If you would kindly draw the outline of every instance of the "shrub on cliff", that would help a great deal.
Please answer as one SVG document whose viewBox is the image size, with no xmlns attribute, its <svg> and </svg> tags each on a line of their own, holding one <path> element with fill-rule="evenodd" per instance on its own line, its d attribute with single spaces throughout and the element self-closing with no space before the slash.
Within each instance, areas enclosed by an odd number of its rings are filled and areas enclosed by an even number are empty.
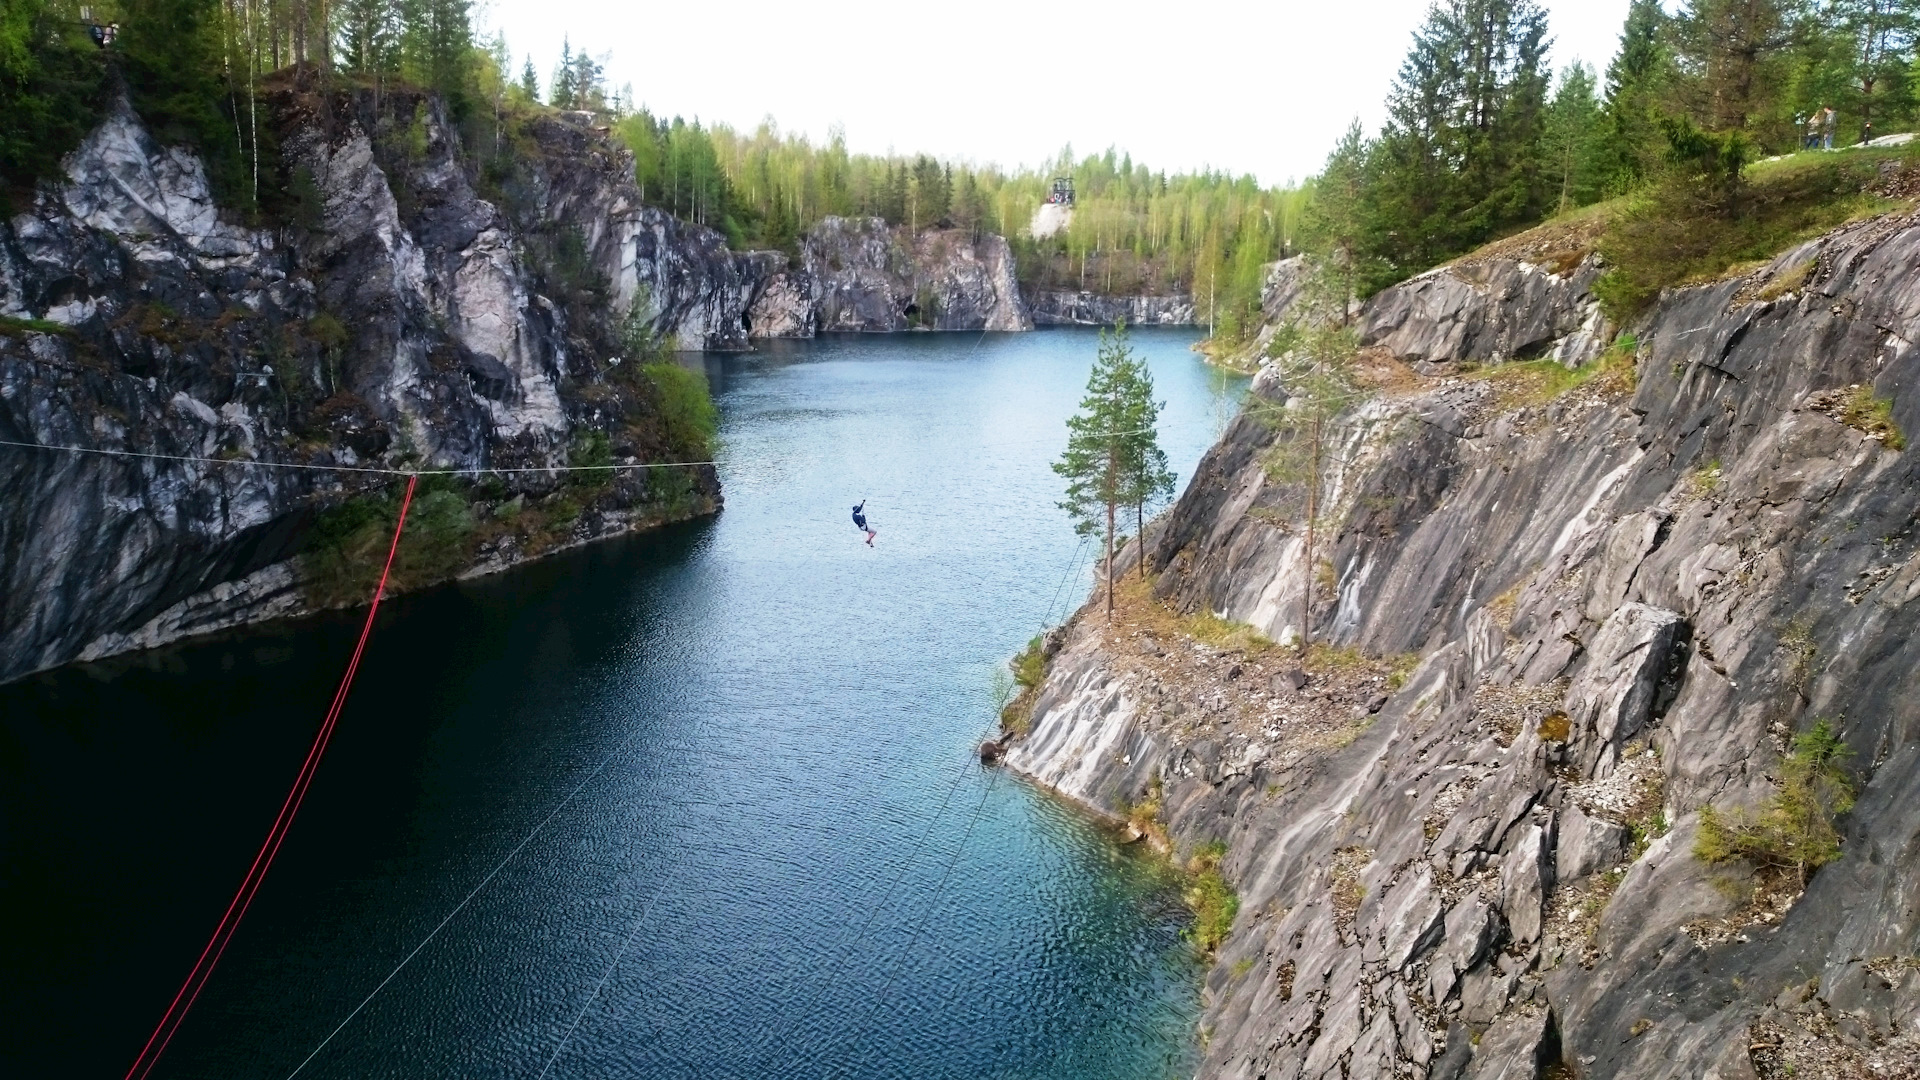
<svg viewBox="0 0 1920 1080">
<path fill-rule="evenodd" d="M 1226 853 L 1225 843 L 1216 840 L 1202 846 L 1190 859 L 1188 867 L 1193 879 L 1184 894 L 1184 900 L 1194 913 L 1196 922 L 1186 932 L 1186 937 L 1204 952 L 1212 955 L 1225 940 L 1239 909 L 1239 899 L 1220 871 L 1219 866 Z"/>
<path fill-rule="evenodd" d="M 309 601 L 316 607 L 358 604 L 368 600 L 379 578 L 401 505 L 399 484 L 391 490 L 356 497 L 320 513 L 306 534 L 302 555 Z M 457 483 L 443 477 L 429 477 L 419 484 L 394 564 L 390 587 L 394 591 L 420 587 L 450 578 L 467 564 L 475 525 L 469 501 Z"/>
<path fill-rule="evenodd" d="M 1892 153 L 1867 151 L 1747 168 L 1738 184 L 1724 176 L 1730 150 L 1688 144 L 1694 164 L 1682 166 L 1660 183 L 1632 197 L 1614 214 L 1598 248 L 1610 267 L 1594 287 L 1610 319 L 1627 323 L 1667 287 L 1718 277 L 1743 263 L 1764 260 L 1844 222 L 1889 208 L 1893 203 L 1870 192 L 1881 163 L 1897 158 Z M 1717 170 L 1699 161 L 1720 156 Z"/>
<path fill-rule="evenodd" d="M 100 51 L 86 38 L 86 31 L 40 0 L 0 0 L 0 183 L 0 208 L 24 208 L 34 180 L 56 171 L 61 156 L 74 147 L 99 117 L 105 66 Z"/>
<path fill-rule="evenodd" d="M 668 361 L 644 365 L 642 370 L 657 392 L 660 420 L 665 438 L 676 459 L 684 461 L 705 461 L 711 457 L 718 428 L 718 412 L 712 400 L 705 373 Z"/>
<path fill-rule="evenodd" d="M 1797 736 L 1781 765 L 1777 793 L 1756 810 L 1739 810 L 1724 814 L 1710 806 L 1703 808 L 1693 853 L 1709 864 L 1744 858 L 1763 870 L 1792 871 L 1802 886 L 1814 870 L 1840 857 L 1841 840 L 1834 821 L 1853 807 L 1855 788 L 1842 763 L 1850 753 L 1826 720 L 1821 720 L 1807 733 Z"/>
</svg>

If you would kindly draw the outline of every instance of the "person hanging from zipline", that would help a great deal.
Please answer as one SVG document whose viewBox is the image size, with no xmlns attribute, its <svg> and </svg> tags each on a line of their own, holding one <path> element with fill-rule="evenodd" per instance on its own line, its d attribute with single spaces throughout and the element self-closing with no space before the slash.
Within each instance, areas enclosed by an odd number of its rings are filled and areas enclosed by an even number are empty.
<svg viewBox="0 0 1920 1080">
<path fill-rule="evenodd" d="M 866 543 L 872 547 L 874 539 L 877 534 L 875 530 L 870 528 L 864 513 L 864 499 L 852 508 L 852 519 L 857 528 L 866 533 Z"/>
</svg>

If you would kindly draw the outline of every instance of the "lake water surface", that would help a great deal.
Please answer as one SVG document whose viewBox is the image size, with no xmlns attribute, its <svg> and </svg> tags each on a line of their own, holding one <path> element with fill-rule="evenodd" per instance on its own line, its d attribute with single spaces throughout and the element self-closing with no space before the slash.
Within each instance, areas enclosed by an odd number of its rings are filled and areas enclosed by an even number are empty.
<svg viewBox="0 0 1920 1080">
<path fill-rule="evenodd" d="M 708 361 L 723 412 L 725 512 L 711 520 L 594 546 L 501 575 L 389 601 L 319 778 L 257 903 L 155 1075 L 170 1077 L 287 1077 L 443 919 L 446 925 L 298 1074 L 315 1077 L 596 1077 L 866 1077 L 1157 1080 L 1191 1070 L 1199 982 L 1175 882 L 1154 860 L 1117 847 L 1080 814 L 969 756 L 994 719 L 997 675 L 1009 654 L 1086 595 L 1090 560 L 1056 505 L 1060 484 L 1051 471 L 1095 348 L 1090 331 L 832 338 Z M 8 914 L 0 1075 L 118 1078 L 210 933 L 282 798 L 349 654 L 360 617 L 349 613 L 0 686 L 0 905 Z M 1162 439 L 1183 482 L 1242 392 L 1187 351 L 1191 332 L 1136 332 L 1167 403 Z M 869 549 L 848 519 L 861 497 L 880 536 Z"/>
</svg>

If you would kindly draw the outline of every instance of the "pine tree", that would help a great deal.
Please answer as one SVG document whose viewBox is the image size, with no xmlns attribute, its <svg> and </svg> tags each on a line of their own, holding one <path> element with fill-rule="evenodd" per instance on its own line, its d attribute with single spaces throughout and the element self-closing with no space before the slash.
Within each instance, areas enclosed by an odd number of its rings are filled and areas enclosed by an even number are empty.
<svg viewBox="0 0 1920 1080">
<path fill-rule="evenodd" d="M 528 102 L 536 103 L 540 101 L 539 84 L 536 70 L 530 54 L 525 60 L 519 81 L 519 90 Z"/>
<path fill-rule="evenodd" d="M 1687 0 L 1672 22 L 1674 46 L 1682 77 L 1675 83 L 1683 106 L 1696 123 L 1710 132 L 1744 131 L 1761 136 L 1780 135 L 1786 125 L 1778 114 L 1787 80 L 1787 51 L 1795 41 L 1799 11 L 1799 0 Z"/>
<path fill-rule="evenodd" d="M 339 0 L 336 10 L 339 27 L 339 60 L 346 69 L 364 75 L 391 70 L 395 64 L 398 15 L 391 0 Z"/>
<path fill-rule="evenodd" d="M 1913 64 L 1916 38 L 1920 36 L 1920 0 L 1831 0 L 1823 18 L 1844 35 L 1848 48 L 1846 64 L 1850 103 L 1859 118 L 1862 142 L 1873 137 L 1876 118 L 1891 119 L 1910 114 L 1909 72 Z"/>
<path fill-rule="evenodd" d="M 573 55 L 571 84 L 572 90 L 572 108 L 599 111 L 605 107 L 604 73 L 603 67 L 583 50 Z"/>
<path fill-rule="evenodd" d="M 1431 9 L 1396 80 L 1388 102 L 1389 119 L 1377 147 L 1378 163 L 1370 196 L 1374 255 L 1385 273 L 1368 284 L 1374 287 L 1434 264 L 1486 240 L 1497 229 L 1537 219 L 1545 203 L 1541 148 L 1548 83 L 1545 67 L 1546 17 L 1536 0 L 1441 0 Z"/>
<path fill-rule="evenodd" d="M 1576 63 L 1563 72 L 1547 116 L 1545 146 L 1551 170 L 1556 175 L 1557 211 L 1563 213 L 1569 209 L 1596 201 L 1602 195 L 1596 144 L 1601 133 L 1601 106 L 1595 95 L 1595 78 L 1591 69 L 1580 63 Z"/>
<path fill-rule="evenodd" d="M 1123 405 L 1120 429 L 1127 441 L 1124 463 L 1125 477 L 1125 500 L 1136 510 L 1136 540 L 1139 545 L 1140 578 L 1145 579 L 1147 558 L 1144 519 L 1148 508 L 1171 498 L 1175 492 L 1176 477 L 1158 440 L 1157 425 L 1164 403 L 1155 401 L 1152 373 L 1144 357 L 1129 350 L 1125 322 L 1117 322 L 1113 329 L 1114 339 L 1128 360 L 1122 382 Z"/>
<path fill-rule="evenodd" d="M 1603 129 L 1598 155 L 1607 193 L 1621 194 L 1643 182 L 1656 168 L 1661 140 L 1654 120 L 1659 104 L 1673 80 L 1672 58 L 1667 43 L 1667 20 L 1658 0 L 1632 0 L 1616 54 L 1607 70 Z"/>
<path fill-rule="evenodd" d="M 1321 564 L 1319 553 L 1322 501 L 1334 450 L 1333 423 L 1357 398 L 1351 370 L 1358 343 L 1352 331 L 1324 321 L 1302 321 L 1293 329 L 1288 353 L 1279 360 L 1279 374 L 1286 396 L 1281 406 L 1259 405 L 1249 411 L 1279 435 L 1261 461 L 1268 480 L 1298 494 L 1290 508 L 1297 514 L 1300 537 L 1301 601 L 1298 646 L 1303 653 L 1310 643 L 1315 592 Z"/>
<path fill-rule="evenodd" d="M 1346 326 L 1358 280 L 1365 276 L 1364 261 L 1367 257 L 1369 159 L 1370 147 L 1356 118 L 1331 154 L 1314 187 L 1313 197 L 1306 211 L 1305 230 L 1311 242 L 1320 250 L 1326 252 L 1340 278 L 1339 322 Z"/>
<path fill-rule="evenodd" d="M 1079 411 L 1067 421 L 1069 436 L 1066 451 L 1052 469 L 1068 481 L 1064 500 L 1058 504 L 1074 521 L 1076 533 L 1084 537 L 1100 535 L 1103 527 L 1106 545 L 1107 611 L 1110 622 L 1114 606 L 1115 527 L 1118 508 L 1129 504 L 1135 490 L 1130 469 L 1134 451 L 1127 432 L 1136 395 L 1133 358 L 1122 331 L 1101 332 L 1098 350 Z"/>
<path fill-rule="evenodd" d="M 561 59 L 549 83 L 550 89 L 549 105 L 558 109 L 571 109 L 575 107 L 575 68 L 569 39 L 563 38 L 563 51 Z"/>
</svg>

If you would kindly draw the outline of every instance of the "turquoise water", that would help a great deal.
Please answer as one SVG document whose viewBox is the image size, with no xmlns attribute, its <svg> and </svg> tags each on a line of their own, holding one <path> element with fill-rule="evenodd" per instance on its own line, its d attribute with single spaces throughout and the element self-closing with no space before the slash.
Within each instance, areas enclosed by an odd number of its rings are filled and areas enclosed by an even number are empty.
<svg viewBox="0 0 1920 1080">
<path fill-rule="evenodd" d="M 1094 350 L 1091 332 L 830 338 L 707 361 L 723 411 L 725 511 L 715 519 L 577 551 L 500 576 L 395 599 L 384 613 L 328 759 L 259 901 L 155 1075 L 286 1077 L 496 865 L 501 870 L 303 1069 L 309 1077 L 998 1077 L 1157 1080 L 1191 1070 L 1199 977 L 1175 881 L 1048 796 L 970 759 L 992 722 L 1003 660 L 1085 595 L 1090 561 L 1059 510 L 1055 458 Z M 5 1075 L 119 1076 L 198 952 L 289 783 L 358 630 L 348 615 L 59 672 L 0 688 L 0 898 L 20 929 L 0 966 L 12 1026 L 0 1054 Z M 1163 439 L 1184 480 L 1242 388 L 1197 363 L 1186 332 L 1139 333 L 1167 405 Z M 847 513 L 863 497 L 879 539 L 866 547 Z"/>
</svg>

